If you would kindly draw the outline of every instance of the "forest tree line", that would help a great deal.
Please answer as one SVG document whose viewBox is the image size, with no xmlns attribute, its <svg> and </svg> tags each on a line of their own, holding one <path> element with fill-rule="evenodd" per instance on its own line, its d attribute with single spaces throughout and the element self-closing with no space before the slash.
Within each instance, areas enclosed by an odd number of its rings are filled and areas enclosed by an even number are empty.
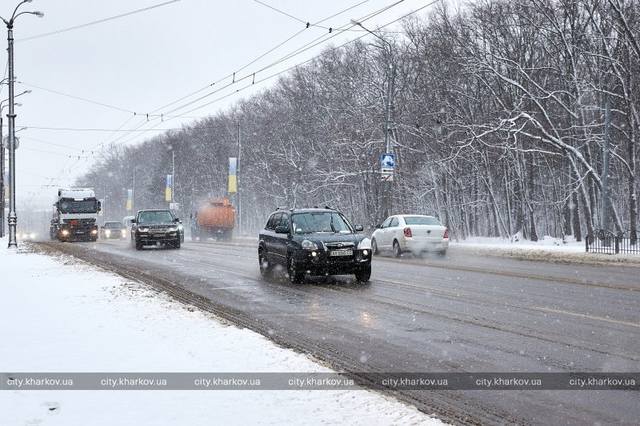
<svg viewBox="0 0 640 426">
<path fill-rule="evenodd" d="M 401 33 L 380 32 L 389 44 L 372 36 L 326 52 L 283 76 L 269 88 L 221 112 L 133 146 L 111 145 L 97 166 L 78 181 L 107 196 L 108 215 L 115 219 L 125 215 L 126 189 L 131 188 L 135 172 L 135 208 L 164 206 L 164 181 L 175 160 L 175 193 L 183 214 L 188 216 L 204 199 L 226 195 L 228 158 L 238 156 L 238 131 L 241 143 L 239 181 L 244 231 L 256 231 L 277 206 L 330 206 L 340 209 L 355 222 L 372 228 L 390 213 L 433 214 L 449 227 L 454 237 L 517 235 L 534 241 L 545 235 L 581 238 L 603 227 L 637 238 L 638 140 L 640 132 L 640 2 L 620 0 L 481 0 L 456 12 L 440 6 L 425 17 L 404 21 Z M 385 211 L 379 161 L 384 145 L 385 101 L 390 92 L 393 148 L 397 161 L 390 211 Z M 609 188 L 608 223 L 603 223 L 604 186 Z M 605 180 L 603 172 L 607 155 L 609 172 Z"/>
</svg>

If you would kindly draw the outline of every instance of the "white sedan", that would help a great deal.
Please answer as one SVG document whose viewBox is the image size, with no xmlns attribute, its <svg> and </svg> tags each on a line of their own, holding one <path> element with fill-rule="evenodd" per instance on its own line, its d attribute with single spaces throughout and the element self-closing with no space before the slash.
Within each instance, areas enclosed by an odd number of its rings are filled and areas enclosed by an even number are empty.
<svg viewBox="0 0 640 426">
<path fill-rule="evenodd" d="M 395 257 L 401 256 L 402 252 L 410 251 L 415 254 L 419 254 L 426 251 L 434 251 L 444 255 L 448 249 L 449 239 L 448 229 L 444 226 L 433 216 L 419 215 L 395 215 L 387 218 L 382 224 L 377 227 L 372 236 L 372 248 L 373 254 L 377 254 L 381 251 L 390 249 Z"/>
</svg>

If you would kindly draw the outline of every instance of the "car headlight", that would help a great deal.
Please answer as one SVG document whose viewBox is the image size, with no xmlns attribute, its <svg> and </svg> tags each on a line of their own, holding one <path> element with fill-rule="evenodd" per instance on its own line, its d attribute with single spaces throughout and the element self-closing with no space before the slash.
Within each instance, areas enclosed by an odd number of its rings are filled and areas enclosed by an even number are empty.
<svg viewBox="0 0 640 426">
<path fill-rule="evenodd" d="M 107 237 L 110 236 L 111 232 L 110 230 L 105 230 L 105 234 Z"/>
<path fill-rule="evenodd" d="M 364 238 L 359 242 L 358 247 L 359 250 L 371 250 L 371 240 L 368 238 Z"/>
<path fill-rule="evenodd" d="M 63 232 L 61 232 L 63 236 L 67 236 L 69 235 L 69 231 L 65 229 L 63 230 L 61 231 Z"/>
<path fill-rule="evenodd" d="M 36 233 L 31 233 L 30 235 L 29 233 L 29 238 L 33 240 L 35 240 L 36 236 L 37 236 Z"/>
<path fill-rule="evenodd" d="M 97 235 L 98 231 L 97 229 L 93 229 L 91 232 L 92 235 Z"/>
<path fill-rule="evenodd" d="M 177 226 L 178 230 L 182 231 L 184 228 L 182 224 L 180 224 Z"/>
<path fill-rule="evenodd" d="M 169 232 L 176 232 L 178 231 L 178 227 L 170 227 L 166 230 Z"/>
<path fill-rule="evenodd" d="M 309 240 L 303 240 L 301 244 L 302 249 L 309 250 L 318 250 L 318 248 L 317 244 Z"/>
<path fill-rule="evenodd" d="M 126 230 L 122 229 L 124 230 L 121 230 L 121 235 L 122 237 L 126 237 Z"/>
<path fill-rule="evenodd" d="M 149 231 L 149 228 L 147 227 L 140 227 L 142 228 L 138 228 L 138 231 L 142 233 L 145 233 Z"/>
</svg>

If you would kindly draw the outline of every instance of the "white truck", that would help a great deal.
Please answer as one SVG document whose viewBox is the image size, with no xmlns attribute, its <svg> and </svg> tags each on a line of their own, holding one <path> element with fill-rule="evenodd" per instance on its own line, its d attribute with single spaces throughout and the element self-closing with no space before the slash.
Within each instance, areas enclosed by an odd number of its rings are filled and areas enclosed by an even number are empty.
<svg viewBox="0 0 640 426">
<path fill-rule="evenodd" d="M 90 188 L 74 188 L 64 189 L 62 188 L 57 190 L 57 196 L 53 208 L 53 214 L 50 225 L 50 236 L 52 240 L 67 241 L 96 241 L 98 237 L 98 232 L 97 217 L 101 209 L 101 205 L 100 201 L 96 199 L 94 190 Z"/>
</svg>

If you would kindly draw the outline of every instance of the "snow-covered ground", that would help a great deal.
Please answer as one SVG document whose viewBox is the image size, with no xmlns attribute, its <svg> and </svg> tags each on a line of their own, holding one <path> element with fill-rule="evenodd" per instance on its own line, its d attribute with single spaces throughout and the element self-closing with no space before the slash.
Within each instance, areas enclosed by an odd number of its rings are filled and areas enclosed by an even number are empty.
<svg viewBox="0 0 640 426">
<path fill-rule="evenodd" d="M 631 266 L 640 265 L 640 254 L 629 254 L 623 253 L 615 254 L 586 253 L 584 241 L 577 242 L 571 237 L 564 240 L 547 236 L 542 237 L 539 241 L 535 242 L 523 239 L 518 235 L 511 241 L 507 239 L 486 237 L 471 237 L 465 240 L 451 241 L 450 246 L 457 249 L 468 250 L 483 254 L 531 260 L 538 260 L 592 264 L 621 263 Z"/>
<path fill-rule="evenodd" d="M 573 238 L 569 238 L 564 241 L 562 239 L 545 236 L 538 241 L 534 242 L 516 237 L 512 240 L 492 237 L 472 237 L 450 243 L 455 246 L 465 247 L 482 248 L 520 249 L 521 250 L 545 250 L 558 252 L 575 253 L 581 253 L 585 252 L 585 241 L 577 242 Z"/>
<path fill-rule="evenodd" d="M 213 316 L 177 303 L 143 285 L 94 268 L 67 257 L 53 258 L 35 253 L 8 251 L 5 240 L 0 238 L 0 302 L 0 373 L 31 372 L 325 372 L 332 371 L 299 353 L 277 346 L 259 334 L 227 324 Z M 0 425 L 140 425 L 285 424 L 443 424 L 438 421 L 401 402 L 368 390 L 310 390 L 162 391 L 118 390 L 80 391 L 0 390 Z"/>
</svg>

